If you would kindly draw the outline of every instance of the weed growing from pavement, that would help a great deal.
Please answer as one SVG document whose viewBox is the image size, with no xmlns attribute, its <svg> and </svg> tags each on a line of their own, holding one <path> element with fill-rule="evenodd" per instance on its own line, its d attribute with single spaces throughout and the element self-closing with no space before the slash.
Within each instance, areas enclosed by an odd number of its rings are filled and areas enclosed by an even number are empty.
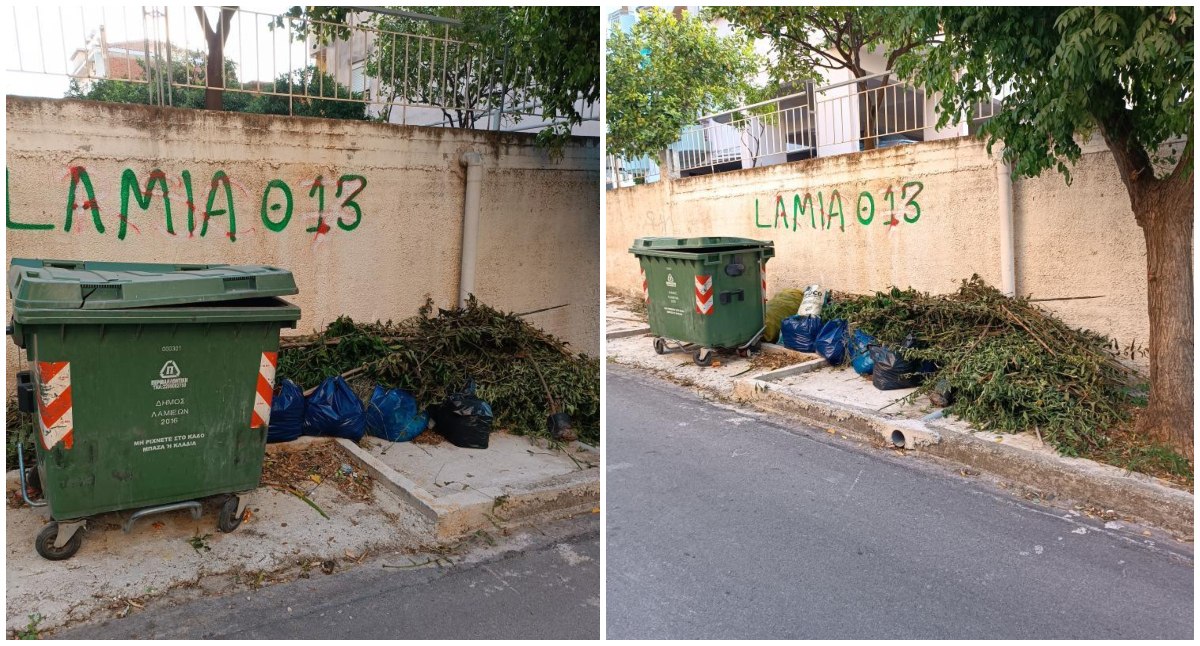
<svg viewBox="0 0 1200 646">
<path fill-rule="evenodd" d="M 203 535 L 197 535 L 188 539 L 188 543 L 196 552 L 211 551 L 211 547 L 207 543 L 207 539 L 211 538 L 212 534 L 205 534 Z"/>
<path fill-rule="evenodd" d="M 28 615 L 29 622 L 24 629 L 17 632 L 17 639 L 24 640 L 31 640 L 40 638 L 38 626 L 43 619 L 39 612 Z"/>
</svg>

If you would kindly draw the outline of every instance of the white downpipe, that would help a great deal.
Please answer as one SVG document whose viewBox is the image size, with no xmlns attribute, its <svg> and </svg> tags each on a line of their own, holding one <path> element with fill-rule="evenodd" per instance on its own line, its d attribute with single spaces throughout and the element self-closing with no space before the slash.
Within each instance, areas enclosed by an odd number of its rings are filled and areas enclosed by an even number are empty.
<svg viewBox="0 0 1200 646">
<path fill-rule="evenodd" d="M 1000 220 L 1000 257 L 1001 291 L 1011 297 L 1016 296 L 1015 255 L 1014 218 L 1013 212 L 1011 165 L 1001 160 L 996 166 L 999 196 L 998 205 L 998 212 Z"/>
<path fill-rule="evenodd" d="M 483 161 L 480 152 L 469 151 L 462 154 L 459 162 L 466 167 L 466 177 L 459 290 L 459 306 L 466 306 L 469 295 L 474 293 L 481 192 L 483 173 Z"/>
</svg>

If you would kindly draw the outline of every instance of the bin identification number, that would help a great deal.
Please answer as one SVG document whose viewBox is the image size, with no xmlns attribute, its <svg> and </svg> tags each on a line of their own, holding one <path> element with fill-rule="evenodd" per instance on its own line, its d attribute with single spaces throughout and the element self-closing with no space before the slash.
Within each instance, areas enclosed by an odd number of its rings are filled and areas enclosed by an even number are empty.
<svg viewBox="0 0 1200 646">
<path fill-rule="evenodd" d="M 182 349 L 180 345 L 166 345 L 161 348 L 161 352 L 178 352 Z"/>
</svg>

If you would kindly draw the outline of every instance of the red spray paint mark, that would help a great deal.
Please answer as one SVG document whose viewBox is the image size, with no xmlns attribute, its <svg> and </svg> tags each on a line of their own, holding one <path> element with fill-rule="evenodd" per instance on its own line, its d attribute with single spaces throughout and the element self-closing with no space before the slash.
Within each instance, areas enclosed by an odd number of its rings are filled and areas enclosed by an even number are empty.
<svg viewBox="0 0 1200 646">
<path fill-rule="evenodd" d="M 130 227 L 135 231 L 133 232 L 140 234 L 140 228 L 136 225 L 129 221 L 126 216 L 120 215 L 118 217 L 121 221 L 126 223 Z"/>
</svg>

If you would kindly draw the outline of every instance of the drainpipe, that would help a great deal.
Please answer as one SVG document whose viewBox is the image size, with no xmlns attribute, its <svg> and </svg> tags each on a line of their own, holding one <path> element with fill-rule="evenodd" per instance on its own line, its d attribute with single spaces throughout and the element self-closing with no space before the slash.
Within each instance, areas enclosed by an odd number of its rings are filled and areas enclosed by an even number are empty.
<svg viewBox="0 0 1200 646">
<path fill-rule="evenodd" d="M 481 187 L 483 174 L 482 157 L 479 152 L 469 151 L 462 154 L 459 162 L 466 167 L 466 178 L 459 291 L 459 306 L 465 306 L 469 295 L 474 292 Z"/>
<path fill-rule="evenodd" d="M 1001 161 L 996 164 L 999 197 L 998 204 L 1000 223 L 1000 257 L 1001 291 L 1011 297 L 1016 296 L 1014 222 L 1012 199 L 1012 184 L 1011 167 L 1007 162 Z"/>
</svg>

